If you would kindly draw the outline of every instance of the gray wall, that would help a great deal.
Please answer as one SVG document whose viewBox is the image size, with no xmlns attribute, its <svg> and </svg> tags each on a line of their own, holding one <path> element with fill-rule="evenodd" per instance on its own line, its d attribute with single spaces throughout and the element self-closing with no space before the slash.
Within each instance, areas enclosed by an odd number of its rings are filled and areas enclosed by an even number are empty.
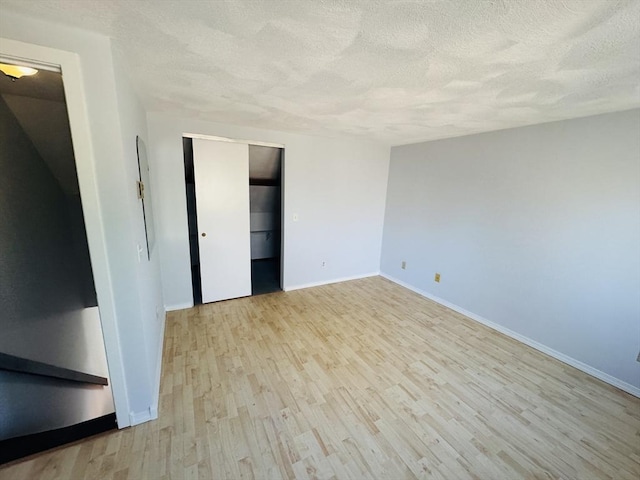
<svg viewBox="0 0 640 480">
<path fill-rule="evenodd" d="M 250 185 L 250 210 L 251 260 L 272 258 L 280 256 L 280 228 L 281 224 L 280 215 L 281 204 L 280 197 L 280 187 L 276 186 L 268 186 Z"/>
<path fill-rule="evenodd" d="M 617 113 L 392 148 L 381 262 L 382 273 L 498 324 L 635 387 L 640 387 L 640 363 L 635 361 L 640 349 L 640 109 Z M 434 272 L 442 273 L 441 283 L 434 283 Z M 401 269 L 401 261 L 407 261 L 407 270 Z"/>
<path fill-rule="evenodd" d="M 75 198 L 66 196 L 5 103 L 0 100 L 0 220 L 0 352 L 102 376 L 108 376 L 103 342 L 97 310 L 85 238 L 80 235 L 82 215 Z M 114 411 L 109 388 L 92 388 L 89 394 L 91 402 L 75 387 L 49 389 L 47 382 L 27 376 L 0 372 L 0 438 L 28 433 L 27 425 L 21 423 L 21 419 L 30 422 L 44 411 L 43 405 L 53 411 L 55 406 L 37 402 L 52 402 L 55 395 L 64 400 L 69 415 L 44 416 L 39 429 L 55 428 Z"/>
<path fill-rule="evenodd" d="M 83 302 L 79 280 L 75 277 L 70 220 L 67 211 L 66 198 L 57 182 L 4 102 L 0 100 L 1 141 L 0 146 L 0 166 L 2 173 L 0 177 L 0 246 L 2 253 L 0 268 L 2 287 L 0 291 L 0 307 L 3 312 L 3 326 L 10 322 L 31 318 L 39 318 L 43 312 L 62 311 L 83 307 Z"/>
</svg>

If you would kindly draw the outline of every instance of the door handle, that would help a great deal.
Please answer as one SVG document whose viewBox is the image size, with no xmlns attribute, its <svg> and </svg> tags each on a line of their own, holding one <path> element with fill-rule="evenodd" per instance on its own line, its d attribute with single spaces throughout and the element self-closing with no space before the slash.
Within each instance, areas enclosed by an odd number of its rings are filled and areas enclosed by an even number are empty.
<svg viewBox="0 0 640 480">
<path fill-rule="evenodd" d="M 206 237 L 207 234 L 204 232 L 202 233 L 201 234 L 202 237 Z"/>
</svg>

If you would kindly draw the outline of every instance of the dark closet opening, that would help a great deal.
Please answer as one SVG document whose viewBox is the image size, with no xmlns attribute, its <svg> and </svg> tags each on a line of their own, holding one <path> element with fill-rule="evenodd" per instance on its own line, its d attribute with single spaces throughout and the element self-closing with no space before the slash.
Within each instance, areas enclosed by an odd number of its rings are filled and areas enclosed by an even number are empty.
<svg viewBox="0 0 640 480">
<path fill-rule="evenodd" d="M 250 220 L 251 242 L 251 261 L 252 295 L 281 291 L 281 228 L 282 222 L 281 215 L 282 193 L 282 148 L 253 145 L 249 145 Z"/>
<path fill-rule="evenodd" d="M 202 304 L 202 297 L 199 252 L 196 201 L 195 182 L 193 152 L 193 142 L 191 138 L 183 137 L 183 149 L 185 172 L 186 198 L 188 217 L 188 228 L 191 265 L 192 287 L 194 305 Z"/>
</svg>

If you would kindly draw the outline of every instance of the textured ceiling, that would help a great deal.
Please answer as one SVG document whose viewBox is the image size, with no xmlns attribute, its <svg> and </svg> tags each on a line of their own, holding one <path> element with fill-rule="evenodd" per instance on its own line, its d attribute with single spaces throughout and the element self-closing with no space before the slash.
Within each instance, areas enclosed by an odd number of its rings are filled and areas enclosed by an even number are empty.
<svg viewBox="0 0 640 480">
<path fill-rule="evenodd" d="M 110 36 L 130 69 L 131 78 L 147 109 L 189 115 L 213 121 L 316 134 L 364 136 L 390 145 L 468 134 L 625 109 L 640 106 L 640 0 L 416 0 L 412 1 L 352 0 L 217 0 L 1 0 L 0 8 L 99 32 Z"/>
</svg>

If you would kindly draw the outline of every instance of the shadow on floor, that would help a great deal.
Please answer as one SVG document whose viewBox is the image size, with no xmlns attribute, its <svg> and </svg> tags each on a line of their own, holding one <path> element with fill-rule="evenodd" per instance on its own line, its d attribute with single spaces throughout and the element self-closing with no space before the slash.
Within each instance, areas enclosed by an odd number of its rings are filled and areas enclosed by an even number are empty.
<svg viewBox="0 0 640 480">
<path fill-rule="evenodd" d="M 252 260 L 251 265 L 252 291 L 252 295 L 257 295 L 279 291 L 281 291 L 280 284 L 280 258 L 270 258 L 266 259 Z"/>
</svg>

